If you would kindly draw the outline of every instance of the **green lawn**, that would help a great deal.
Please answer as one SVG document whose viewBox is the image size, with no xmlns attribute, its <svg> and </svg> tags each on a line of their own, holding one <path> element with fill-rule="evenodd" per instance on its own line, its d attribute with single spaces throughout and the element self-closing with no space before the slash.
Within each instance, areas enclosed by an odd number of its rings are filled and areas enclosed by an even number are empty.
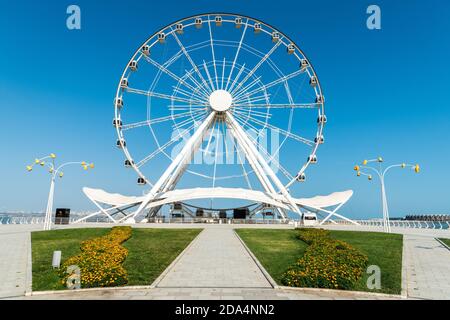
<svg viewBox="0 0 450 320">
<path fill-rule="evenodd" d="M 366 285 L 368 274 L 364 274 L 356 286 L 355 290 L 361 291 L 380 292 L 394 294 L 400 294 L 401 290 L 402 246 L 402 235 L 373 232 L 329 231 L 332 237 L 346 242 L 365 253 L 369 257 L 369 261 L 368 265 L 378 265 L 381 270 L 381 284 L 382 288 L 379 290 L 369 290 Z M 295 263 L 296 259 L 302 256 L 307 245 L 302 241 L 296 238 L 296 230 L 237 229 L 236 231 L 239 235 L 246 243 L 264 267 L 278 284 L 281 284 L 280 280 L 283 273 L 291 265 Z"/>
<path fill-rule="evenodd" d="M 236 231 L 267 271 L 279 285 L 281 282 L 281 276 L 286 270 L 288 266 L 294 264 L 299 257 L 302 256 L 308 244 L 296 239 L 296 233 L 291 230 L 261 229 L 236 229 Z"/>
<path fill-rule="evenodd" d="M 131 238 L 122 245 L 130 251 L 124 264 L 129 276 L 129 285 L 139 285 L 150 284 L 176 257 L 195 237 L 202 229 L 133 229 Z M 52 269 L 51 264 L 53 251 L 58 250 L 62 251 L 62 261 L 80 252 L 80 245 L 82 241 L 104 235 L 110 232 L 111 228 L 88 228 L 84 229 L 73 229 L 32 232 L 32 261 L 33 291 L 48 290 L 61 290 L 66 288 L 61 283 L 56 271 Z"/>
<path fill-rule="evenodd" d="M 444 238 L 439 238 L 439 240 L 440 240 L 448 246 L 450 247 L 450 239 Z"/>
<path fill-rule="evenodd" d="M 51 267 L 53 251 L 58 250 L 62 251 L 62 262 L 71 257 L 80 253 L 80 245 L 82 241 L 104 235 L 110 232 L 111 228 L 91 228 L 87 229 L 74 229 L 31 232 L 32 246 L 32 287 L 33 291 L 46 290 L 60 290 L 65 288 L 61 283 L 58 273 Z"/>
<path fill-rule="evenodd" d="M 199 233 L 203 229 L 161 229 L 142 228 L 138 229 L 133 229 L 133 237 L 122 245 L 129 250 L 129 254 L 123 265 L 127 271 L 129 276 L 129 285 L 150 285 L 169 265 L 182 251 Z"/>
</svg>

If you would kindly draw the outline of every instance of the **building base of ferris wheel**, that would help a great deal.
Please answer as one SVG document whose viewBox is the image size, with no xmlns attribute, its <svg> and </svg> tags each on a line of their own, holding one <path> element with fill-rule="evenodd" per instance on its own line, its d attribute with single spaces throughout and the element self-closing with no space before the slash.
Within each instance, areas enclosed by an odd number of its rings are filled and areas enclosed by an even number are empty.
<svg viewBox="0 0 450 320">
<path fill-rule="evenodd" d="M 255 208 L 249 212 L 247 219 L 250 220 L 255 216 L 262 213 L 269 208 L 290 211 L 290 205 L 282 195 L 247 189 L 235 188 L 203 188 L 179 189 L 165 192 L 157 196 L 146 206 L 146 210 L 141 213 L 146 216 L 138 220 L 137 209 L 147 198 L 147 196 L 127 196 L 115 193 L 109 193 L 101 189 L 86 188 L 82 190 L 99 210 L 73 222 L 78 223 L 85 222 L 97 216 L 104 216 L 113 223 L 133 224 L 138 223 L 161 222 L 165 221 L 156 215 L 164 205 L 183 204 L 178 208 L 183 215 L 193 219 L 197 216 L 189 208 L 188 202 L 193 200 L 218 198 L 222 199 L 245 200 L 255 204 Z M 358 223 L 336 212 L 354 195 L 352 189 L 323 196 L 317 196 L 310 198 L 292 198 L 300 212 L 312 212 L 321 216 L 320 225 L 329 222 L 333 223 L 333 219 L 341 219 L 353 224 Z M 295 219 L 281 219 L 285 224 L 292 220 L 298 220 L 303 218 L 299 216 Z M 204 209 L 210 211 L 220 213 L 221 209 Z"/>
</svg>

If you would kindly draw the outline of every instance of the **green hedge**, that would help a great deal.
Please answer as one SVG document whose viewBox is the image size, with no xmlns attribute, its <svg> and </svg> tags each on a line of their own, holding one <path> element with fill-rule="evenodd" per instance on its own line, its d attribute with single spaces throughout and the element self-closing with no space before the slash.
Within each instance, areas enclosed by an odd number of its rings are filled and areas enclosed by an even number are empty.
<svg viewBox="0 0 450 320">
<path fill-rule="evenodd" d="M 352 289 L 356 284 L 362 275 L 367 264 L 368 260 L 367 256 L 345 242 L 330 238 L 329 232 L 323 229 L 299 229 L 298 238 L 310 245 L 300 259 L 283 274 L 282 281 L 284 285 L 296 287 L 309 287 L 339 289 Z"/>
</svg>

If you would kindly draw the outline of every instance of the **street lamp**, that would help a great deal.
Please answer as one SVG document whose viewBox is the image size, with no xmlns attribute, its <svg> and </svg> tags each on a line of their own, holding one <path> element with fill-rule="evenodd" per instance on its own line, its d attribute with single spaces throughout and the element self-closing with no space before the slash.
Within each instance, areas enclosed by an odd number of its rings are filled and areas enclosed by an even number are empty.
<svg viewBox="0 0 450 320">
<path fill-rule="evenodd" d="M 405 168 L 409 168 L 413 170 L 417 173 L 421 172 L 420 171 L 420 166 L 417 164 L 414 165 L 405 163 L 392 165 L 384 169 L 382 165 L 384 161 L 382 157 L 377 157 L 379 158 L 368 160 L 364 160 L 361 165 L 357 165 L 353 168 L 357 173 L 358 178 L 362 175 L 367 176 L 369 181 L 373 179 L 372 175 L 363 171 L 364 170 L 370 170 L 376 173 L 380 180 L 381 186 L 382 203 L 383 211 L 383 221 L 384 231 L 390 233 L 389 213 L 387 201 L 385 184 L 384 179 L 386 174 L 390 169 L 398 167 L 403 169 Z M 378 167 L 369 166 L 370 163 L 378 163 Z"/>
<path fill-rule="evenodd" d="M 84 170 L 93 169 L 95 164 L 91 163 L 88 163 L 84 161 L 78 162 L 67 162 L 60 165 L 56 166 L 55 162 L 56 156 L 53 152 L 49 155 L 41 158 L 36 158 L 34 162 L 30 165 L 26 166 L 27 171 L 30 172 L 32 171 L 34 166 L 48 167 L 51 177 L 51 181 L 50 188 L 47 205 L 45 218 L 44 225 L 44 230 L 50 230 L 51 228 L 52 213 L 53 207 L 54 192 L 55 178 L 57 177 L 61 178 L 64 176 L 64 172 L 61 169 L 66 166 L 71 165 L 81 165 Z"/>
</svg>

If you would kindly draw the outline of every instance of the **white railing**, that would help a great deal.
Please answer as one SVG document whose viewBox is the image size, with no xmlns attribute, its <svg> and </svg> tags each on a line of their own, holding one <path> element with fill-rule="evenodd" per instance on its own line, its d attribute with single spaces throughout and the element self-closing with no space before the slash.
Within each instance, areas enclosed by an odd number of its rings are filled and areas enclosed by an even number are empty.
<svg viewBox="0 0 450 320">
<path fill-rule="evenodd" d="M 255 224 L 269 224 L 280 225 L 284 224 L 301 225 L 301 221 L 297 220 L 266 219 L 256 219 L 206 218 L 193 218 L 189 217 L 181 218 L 166 218 L 151 218 L 149 223 L 165 223 L 169 224 L 174 223 L 181 224 L 209 223 L 207 224 L 246 224 L 250 225 Z M 400 220 L 390 220 L 390 227 L 403 228 L 426 229 L 437 229 L 441 230 L 445 229 L 450 231 L 450 221 L 422 221 Z M 15 225 L 19 224 L 26 225 L 36 225 L 44 223 L 45 217 L 29 216 L 0 216 L 0 225 Z M 383 222 L 380 220 L 353 220 L 363 226 L 368 227 L 383 228 Z M 111 220 L 100 217 L 95 217 L 79 223 L 105 223 L 112 224 Z M 355 225 L 350 222 L 343 220 L 336 221 L 327 221 L 324 225 Z M 69 223 L 72 223 L 82 217 L 76 216 L 78 217 L 71 217 Z"/>
<path fill-rule="evenodd" d="M 450 230 L 450 221 L 423 221 L 401 220 L 390 220 L 390 227 L 404 228 L 427 229 L 446 229 Z M 375 227 L 383 228 L 383 221 L 379 220 L 353 220 L 358 223 L 362 226 Z M 329 225 L 337 224 L 340 225 L 351 225 L 351 223 L 347 221 L 343 220 L 333 222 L 327 222 L 324 224 Z"/>
<path fill-rule="evenodd" d="M 272 219 L 243 219 L 221 218 L 193 218 L 189 217 L 181 218 L 169 218 L 153 218 L 149 219 L 149 223 L 175 223 L 192 224 L 197 223 L 220 224 L 288 224 L 290 220 Z"/>
<path fill-rule="evenodd" d="M 166 223 L 171 224 L 175 223 L 180 224 L 180 223 L 185 224 L 205 223 L 212 224 L 282 224 L 294 223 L 294 220 L 268 219 L 250 219 L 206 218 L 193 218 L 189 217 L 181 218 L 170 218 L 167 217 L 163 218 L 152 218 L 147 222 L 152 223 Z M 43 224 L 46 217 L 21 216 L 4 216 L 0 218 L 0 224 L 4 225 L 15 224 L 24 224 L 26 225 Z M 103 217 L 95 217 L 79 222 L 83 224 L 88 223 L 105 223 L 112 224 L 112 221 Z M 81 218 L 82 217 L 71 217 L 68 223 L 72 223 Z M 55 219 L 53 217 L 53 224 Z"/>
</svg>

